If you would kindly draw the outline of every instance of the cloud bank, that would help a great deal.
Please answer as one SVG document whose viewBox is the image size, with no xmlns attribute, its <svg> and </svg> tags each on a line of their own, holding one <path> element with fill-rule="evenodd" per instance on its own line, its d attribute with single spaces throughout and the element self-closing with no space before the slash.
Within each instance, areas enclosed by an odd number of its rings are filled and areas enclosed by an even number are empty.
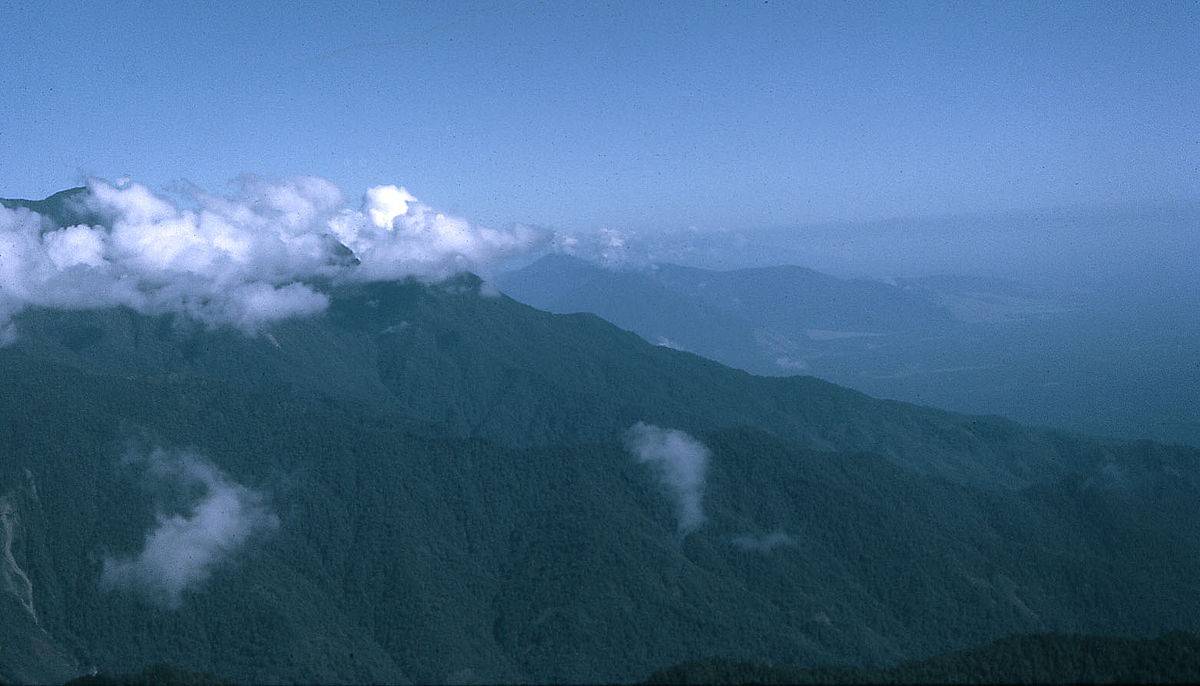
<svg viewBox="0 0 1200 686">
<path fill-rule="evenodd" d="M 533 248 L 545 240 L 544 233 L 527 227 L 498 230 L 477 226 L 419 203 L 404 187 L 380 186 L 368 189 L 359 208 L 348 208 L 340 190 L 329 181 L 313 176 L 273 183 L 244 179 L 233 194 L 221 196 L 193 188 L 169 198 L 137 183 L 90 180 L 81 204 L 96 223 L 62 227 L 29 210 L 0 208 L 0 344 L 13 338 L 12 317 L 27 307 L 86 309 L 125 306 L 146 314 L 177 313 L 213 326 L 230 325 L 252 334 L 273 321 L 318 313 L 328 306 L 328 298 L 317 284 L 413 277 L 434 281 L 468 269 L 483 270 L 499 259 Z"/>
<path fill-rule="evenodd" d="M 626 447 L 639 462 L 649 465 L 675 501 L 679 532 L 685 535 L 697 529 L 705 520 L 702 502 L 709 451 L 703 444 L 684 432 L 660 427 L 639 421 L 625 433 Z"/>
<path fill-rule="evenodd" d="M 278 528 L 278 519 L 268 508 L 261 494 L 232 481 L 216 467 L 196 454 L 188 452 L 173 453 L 157 449 L 144 459 L 150 475 L 156 484 L 189 492 L 199 490 L 200 494 L 184 513 L 168 515 L 160 511 L 156 516 L 156 525 L 146 536 L 142 550 L 134 557 L 105 557 L 100 583 L 102 588 L 134 590 L 167 607 L 178 607 L 185 590 L 196 588 L 205 582 L 216 567 L 233 556 L 255 536 Z"/>
</svg>

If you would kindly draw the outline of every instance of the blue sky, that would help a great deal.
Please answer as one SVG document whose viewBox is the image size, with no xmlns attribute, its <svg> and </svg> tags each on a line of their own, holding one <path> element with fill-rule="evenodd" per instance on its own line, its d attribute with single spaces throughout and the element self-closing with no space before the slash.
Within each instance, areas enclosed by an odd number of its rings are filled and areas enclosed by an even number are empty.
<svg viewBox="0 0 1200 686">
<path fill-rule="evenodd" d="M 427 203 L 485 223 L 528 222 L 568 228 L 740 227 L 1064 206 L 1156 203 L 1200 198 L 1200 7 L 1195 3 L 900 4 L 719 3 L 323 3 L 275 7 L 275 3 L 16 3 L 0 0 L 5 37 L 0 46 L 0 196 L 40 197 L 92 175 L 127 176 L 158 186 L 186 180 L 214 189 L 244 172 L 273 177 L 312 173 L 332 179 L 354 197 L 374 183 L 401 183 Z"/>
</svg>

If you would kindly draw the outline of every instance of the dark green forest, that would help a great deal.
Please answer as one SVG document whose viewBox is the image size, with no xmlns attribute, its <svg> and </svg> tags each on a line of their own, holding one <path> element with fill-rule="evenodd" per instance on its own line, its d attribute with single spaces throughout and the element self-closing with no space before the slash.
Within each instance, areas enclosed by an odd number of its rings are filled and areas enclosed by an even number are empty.
<svg viewBox="0 0 1200 686">
<path fill-rule="evenodd" d="M 1028 684 L 1133 683 L 1194 683 L 1200 680 L 1200 637 L 1178 631 L 1155 639 L 1137 639 L 1048 634 L 1007 637 L 982 647 L 964 650 L 883 668 L 806 668 L 768 665 L 720 660 L 697 661 L 657 671 L 646 680 L 650 684 L 886 684 L 952 683 L 969 684 L 1021 683 Z"/>
<path fill-rule="evenodd" d="M 1200 544 L 1178 532 L 1197 531 L 1197 451 L 1142 443 L 1104 442 L 877 400 L 808 378 L 763 379 L 645 343 L 590 316 L 549 316 L 502 298 L 480 296 L 467 280 L 452 288 L 390 283 L 346 290 L 326 317 L 286 323 L 257 338 L 124 311 L 28 313 L 17 343 L 0 351 L 0 417 L 8 490 L 22 492 L 21 470 L 29 470 L 38 496 L 19 555 L 34 587 L 42 627 L 76 666 L 125 671 L 161 661 L 242 681 L 309 679 L 321 681 L 636 680 L 663 665 L 716 655 L 802 664 L 885 664 L 1029 631 L 1151 634 L 1194 626 Z M 132 445 L 193 446 L 237 481 L 269 493 L 281 526 L 169 609 L 98 585 L 104 551 L 134 552 L 154 520 L 154 501 L 138 471 L 121 461 Z M 713 452 L 704 496 L 707 524 L 682 540 L 659 484 L 623 450 L 621 432 L 638 419 L 690 430 Z M 735 537 L 785 531 L 791 544 L 763 552 L 739 548 Z"/>
<path fill-rule="evenodd" d="M 721 660 L 694 661 L 653 672 L 644 684 L 860 684 L 1017 683 L 1040 684 L 1119 683 L 1194 683 L 1200 680 L 1200 636 L 1176 631 L 1153 640 L 1053 634 L 1010 636 L 987 645 L 886 667 L 872 668 L 836 667 L 806 668 Z M 160 663 L 136 673 L 113 675 L 99 674 L 72 679 L 66 686 L 219 686 L 228 683 L 212 675 L 187 671 Z"/>
<path fill-rule="evenodd" d="M 333 301 L 326 314 L 279 323 L 256 335 L 121 309 L 82 311 L 30 310 L 16 317 L 17 339 L 0 350 L 0 497 L 11 556 L 0 569 L 0 681 L 48 683 L 90 674 L 134 674 L 155 663 L 241 682 L 635 682 L 668 665 L 699 661 L 872 669 L 979 646 L 1016 633 L 1148 636 L 1199 629 L 1200 451 L 1180 446 L 1101 440 L 872 398 L 810 377 L 761 378 L 682 352 L 654 346 L 593 316 L 547 314 L 481 288 L 480 279 L 466 275 L 437 285 L 405 282 L 325 286 Z M 255 492 L 274 521 L 169 599 L 102 582 L 107 563 L 136 555 L 194 493 L 164 493 L 137 455 L 188 449 L 237 487 Z M 701 527 L 681 534 L 670 492 L 625 447 L 626 430 L 637 421 L 685 431 L 708 448 Z"/>
<path fill-rule="evenodd" d="M 67 682 L 66 686 L 231 686 L 232 682 L 226 681 L 210 674 L 185 670 L 167 664 L 156 664 L 134 673 L 112 674 L 97 674 L 78 677 Z"/>
</svg>

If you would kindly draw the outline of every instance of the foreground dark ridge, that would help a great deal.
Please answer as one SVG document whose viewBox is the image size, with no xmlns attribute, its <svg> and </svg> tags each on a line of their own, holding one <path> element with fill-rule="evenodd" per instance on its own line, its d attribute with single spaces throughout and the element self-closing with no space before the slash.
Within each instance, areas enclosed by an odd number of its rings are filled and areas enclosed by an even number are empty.
<svg viewBox="0 0 1200 686">
<path fill-rule="evenodd" d="M 644 682 L 650 684 L 876 684 L 1016 683 L 1063 684 L 1098 683 L 1195 683 L 1200 680 L 1200 636 L 1179 632 L 1152 639 L 1143 639 L 1047 634 L 1011 636 L 978 648 L 964 650 L 885 668 L 806 668 L 765 665 L 725 660 L 696 661 L 657 671 Z M 133 674 L 85 676 L 70 681 L 67 686 L 150 686 L 219 686 L 230 683 L 212 675 L 186 671 L 166 665 L 158 665 Z"/>
<path fill-rule="evenodd" d="M 1194 683 L 1200 680 L 1200 636 L 1179 631 L 1154 639 L 1141 639 L 1051 634 L 1011 636 L 982 647 L 964 650 L 880 669 L 844 668 L 804 668 L 719 660 L 698 661 L 661 670 L 648 677 L 646 684 L 914 684 L 979 683 L 1081 684 L 1088 683 Z"/>
</svg>

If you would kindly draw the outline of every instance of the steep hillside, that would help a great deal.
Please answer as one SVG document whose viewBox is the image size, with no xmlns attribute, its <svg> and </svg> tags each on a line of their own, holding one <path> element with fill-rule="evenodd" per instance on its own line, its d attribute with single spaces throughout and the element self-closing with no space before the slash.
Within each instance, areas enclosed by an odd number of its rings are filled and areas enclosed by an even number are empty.
<svg viewBox="0 0 1200 686">
<path fill-rule="evenodd" d="M 1193 580 L 1200 564 L 1196 542 L 1169 532 L 1196 529 L 1197 453 L 1147 444 L 1103 443 L 873 399 L 808 378 L 762 379 L 646 342 L 590 316 L 553 316 L 477 291 L 478 280 L 465 278 L 445 285 L 381 284 L 337 289 L 328 315 L 280 324 L 259 338 L 116 310 L 75 313 L 32 311 L 20 318 L 16 343 L 0 350 L 0 448 L 7 466 L 31 470 L 46 513 L 49 564 L 27 568 L 44 629 L 71 646 L 79 662 L 117 673 L 160 661 L 243 680 L 635 680 L 658 666 L 714 655 L 812 664 L 893 662 L 1020 631 L 1153 631 L 1192 627 Z M 234 483 L 264 495 L 279 524 L 166 604 L 134 588 L 105 586 L 105 563 L 137 553 L 167 499 L 136 458 L 153 448 L 193 448 Z M 712 451 L 703 494 L 704 526 L 681 538 L 668 493 L 624 450 L 623 430 L 640 420 L 689 430 Z"/>
<path fill-rule="evenodd" d="M 880 669 L 828 668 L 811 669 L 719 661 L 700 661 L 658 671 L 648 679 L 648 683 L 681 684 L 728 684 L 743 683 L 776 684 L 819 683 L 825 684 L 1018 683 L 1046 684 L 1113 683 L 1193 683 L 1200 679 L 1200 637 L 1182 632 L 1165 635 L 1156 639 L 1138 639 L 1049 634 L 1008 637 L 985 646 Z"/>
<path fill-rule="evenodd" d="M 814 449 L 874 451 L 908 467 L 962 481 L 1014 488 L 1102 464 L 1131 450 L 1127 445 L 1026 428 L 1000 419 L 964 416 L 877 399 L 809 377 L 757 378 L 684 352 L 654 346 L 591 315 L 554 316 L 501 297 L 480 295 L 478 278 L 465 277 L 431 288 L 414 282 L 345 286 L 332 291 L 333 304 L 325 316 L 283 322 L 257 338 L 226 329 L 212 331 L 176 318 L 139 316 L 124 310 L 74 312 L 34 311 L 18 320 L 19 340 L 0 353 L 0 371 L 18 384 L 33 369 L 58 376 L 66 369 L 153 384 L 197 383 L 238 385 L 267 395 L 284 391 L 298 402 L 349 404 L 446 427 L 455 434 L 521 446 L 610 438 L 638 420 L 700 432 L 726 427 L 756 426 Z"/>
<path fill-rule="evenodd" d="M 52 612 L 64 601 L 57 583 L 57 574 L 49 560 L 46 524 L 32 474 L 27 470 L 10 470 L 6 461 L 0 461 L 0 618 L 0 682 L 9 683 L 62 681 L 79 673 L 80 667 L 60 640 L 48 633 L 41 619 L 43 612 Z M 35 596 L 31 575 L 39 581 Z"/>
<path fill-rule="evenodd" d="M 762 378 L 644 340 L 591 315 L 553 315 L 487 292 L 473 275 L 440 282 L 312 283 L 330 303 L 321 313 L 267 324 L 255 333 L 119 308 L 72 311 L 31 307 L 21 310 L 0 353 L 0 495 L 4 516 L 0 584 L 0 677 L 40 683 L 92 670 L 117 675 L 164 663 L 241 682 L 605 682 L 640 679 L 658 667 L 713 657 L 804 666 L 894 664 L 1019 633 L 1052 631 L 1147 635 L 1197 629 L 1200 541 L 1179 533 L 1200 530 L 1200 452 L 1154 444 L 1103 441 L 876 399 L 810 377 Z"/>
</svg>

